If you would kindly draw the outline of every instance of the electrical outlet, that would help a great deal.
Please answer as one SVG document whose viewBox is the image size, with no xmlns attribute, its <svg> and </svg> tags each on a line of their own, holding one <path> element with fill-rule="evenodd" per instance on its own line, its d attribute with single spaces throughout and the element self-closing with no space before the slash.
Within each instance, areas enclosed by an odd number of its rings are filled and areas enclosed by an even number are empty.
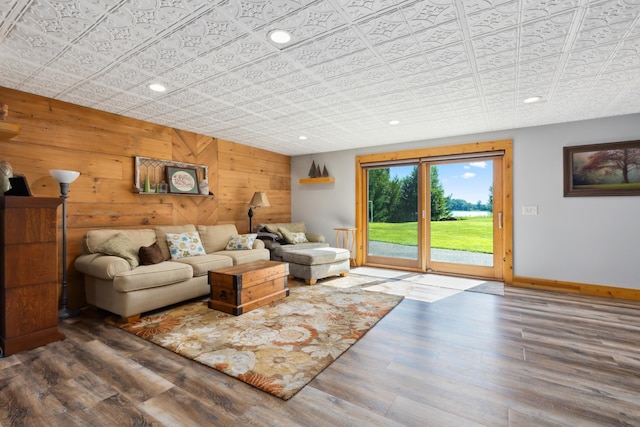
<svg viewBox="0 0 640 427">
<path fill-rule="evenodd" d="M 538 213 L 538 207 L 536 206 L 523 206 L 522 211 L 524 216 L 525 215 L 537 215 Z"/>
</svg>

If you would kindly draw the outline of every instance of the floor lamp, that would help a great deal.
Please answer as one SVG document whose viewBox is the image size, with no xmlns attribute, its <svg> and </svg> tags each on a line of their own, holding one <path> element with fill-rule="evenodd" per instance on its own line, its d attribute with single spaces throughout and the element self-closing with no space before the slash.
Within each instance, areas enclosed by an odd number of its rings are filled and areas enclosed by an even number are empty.
<svg viewBox="0 0 640 427">
<path fill-rule="evenodd" d="M 62 207 L 62 224 L 63 234 L 62 257 L 62 307 L 58 313 L 58 319 L 63 320 L 76 315 L 80 312 L 67 309 L 67 266 L 66 262 L 67 250 L 66 246 L 67 241 L 66 212 L 66 200 L 68 197 L 68 193 L 69 185 L 79 177 L 80 173 L 81 172 L 65 170 L 50 170 L 51 175 L 60 185 L 60 196 L 63 200 Z"/>
<path fill-rule="evenodd" d="M 249 221 L 249 233 L 253 233 L 252 227 L 253 208 L 265 207 L 269 207 L 271 206 L 265 192 L 255 192 L 249 204 L 250 206 L 248 213 Z"/>
</svg>

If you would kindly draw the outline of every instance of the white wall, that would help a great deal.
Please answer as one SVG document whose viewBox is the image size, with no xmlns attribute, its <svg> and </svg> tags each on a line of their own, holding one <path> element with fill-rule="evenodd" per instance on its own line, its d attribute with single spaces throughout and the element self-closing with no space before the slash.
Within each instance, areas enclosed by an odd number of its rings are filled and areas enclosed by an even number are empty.
<svg viewBox="0 0 640 427">
<path fill-rule="evenodd" d="M 309 230 L 323 234 L 335 245 L 334 227 L 355 225 L 355 159 L 356 155 L 502 139 L 513 139 L 514 235 L 514 275 L 535 278 L 640 289 L 640 196 L 606 197 L 563 197 L 563 146 L 569 146 L 632 140 L 640 140 L 640 114 L 487 133 L 302 156 L 292 157 L 292 221 L 305 221 Z M 298 180 L 307 176 L 312 161 L 326 166 L 335 183 L 300 185 Z M 522 205 L 538 205 L 538 216 L 522 216 Z"/>
</svg>

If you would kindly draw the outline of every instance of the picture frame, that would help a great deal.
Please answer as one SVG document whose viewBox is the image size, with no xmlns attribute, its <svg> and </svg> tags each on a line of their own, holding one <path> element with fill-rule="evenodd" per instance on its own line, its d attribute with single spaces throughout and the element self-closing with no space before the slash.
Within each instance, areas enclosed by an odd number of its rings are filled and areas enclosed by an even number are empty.
<svg viewBox="0 0 640 427">
<path fill-rule="evenodd" d="M 22 175 L 15 175 L 12 177 L 8 178 L 11 186 L 9 190 L 4 193 L 5 196 L 32 196 L 32 194 L 26 177 Z"/>
<path fill-rule="evenodd" d="M 193 168 L 170 166 L 166 166 L 165 169 L 166 178 L 168 185 L 168 192 L 176 194 L 199 194 L 199 188 L 198 183 L 197 170 Z"/>
<path fill-rule="evenodd" d="M 564 197 L 601 196 L 621 196 L 640 195 L 640 141 L 625 141 L 596 144 L 563 147 L 564 181 Z"/>
</svg>

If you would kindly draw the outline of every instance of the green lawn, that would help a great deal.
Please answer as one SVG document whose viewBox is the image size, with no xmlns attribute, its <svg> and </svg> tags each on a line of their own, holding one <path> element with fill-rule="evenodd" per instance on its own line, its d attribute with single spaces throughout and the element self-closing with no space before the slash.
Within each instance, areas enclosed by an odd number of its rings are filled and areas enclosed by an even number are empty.
<svg viewBox="0 0 640 427">
<path fill-rule="evenodd" d="M 460 250 L 485 253 L 493 253 L 493 217 L 467 217 L 452 221 L 431 221 L 431 246 L 434 248 Z M 417 222 L 407 223 L 369 223 L 369 239 L 371 240 L 406 245 L 417 246 Z"/>
</svg>

